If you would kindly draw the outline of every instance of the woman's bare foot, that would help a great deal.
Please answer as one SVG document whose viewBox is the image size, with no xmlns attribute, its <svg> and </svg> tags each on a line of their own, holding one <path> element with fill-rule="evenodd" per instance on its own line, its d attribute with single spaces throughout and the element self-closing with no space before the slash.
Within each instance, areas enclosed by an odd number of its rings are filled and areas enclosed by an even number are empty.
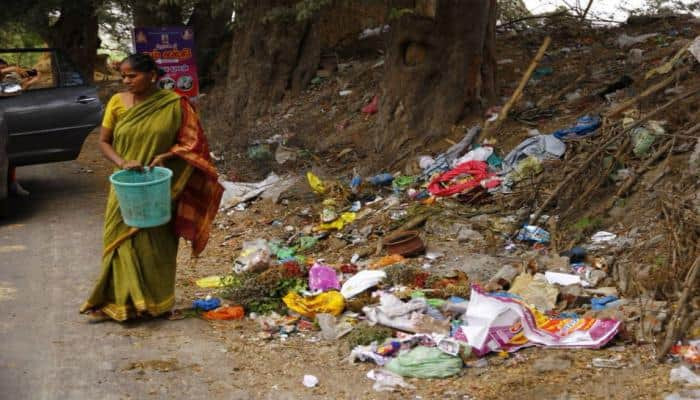
<svg viewBox="0 0 700 400">
<path fill-rule="evenodd" d="M 104 313 L 104 312 L 100 310 L 95 310 L 97 311 L 89 311 L 86 315 L 89 323 L 99 323 L 109 321 L 111 318 Z"/>
</svg>

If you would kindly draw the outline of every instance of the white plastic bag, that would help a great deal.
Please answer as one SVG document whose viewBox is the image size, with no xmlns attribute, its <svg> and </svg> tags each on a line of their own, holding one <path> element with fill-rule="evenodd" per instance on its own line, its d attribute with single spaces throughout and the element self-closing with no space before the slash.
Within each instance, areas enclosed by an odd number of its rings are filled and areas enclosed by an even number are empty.
<svg viewBox="0 0 700 400">
<path fill-rule="evenodd" d="M 266 240 L 262 239 L 257 239 L 253 241 L 244 242 L 242 251 L 241 252 L 234 262 L 234 266 L 233 268 L 235 273 L 250 272 L 261 272 L 269 267 L 271 260 L 271 251 Z"/>
</svg>

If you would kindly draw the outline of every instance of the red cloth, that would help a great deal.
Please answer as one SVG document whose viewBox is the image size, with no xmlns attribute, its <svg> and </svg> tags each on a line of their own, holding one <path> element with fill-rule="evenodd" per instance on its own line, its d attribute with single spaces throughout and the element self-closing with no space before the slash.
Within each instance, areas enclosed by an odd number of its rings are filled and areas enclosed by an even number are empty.
<svg viewBox="0 0 700 400">
<path fill-rule="evenodd" d="M 171 148 L 171 152 L 184 160 L 194 168 L 192 174 L 179 198 L 174 226 L 177 235 L 191 241 L 193 255 L 199 255 L 204 249 L 208 241 L 212 223 L 217 213 L 224 188 L 219 184 L 217 171 L 211 160 L 208 144 L 196 111 L 184 96 L 181 100 L 182 110 L 182 123 L 177 139 L 177 143 Z"/>
<path fill-rule="evenodd" d="M 471 189 L 479 185 L 482 180 L 491 177 L 493 174 L 488 173 L 488 164 L 481 161 L 469 161 L 460 164 L 453 169 L 445 172 L 432 180 L 428 187 L 428 191 L 435 196 L 449 196 L 461 193 Z M 448 184 L 455 178 L 461 175 L 468 175 L 472 178 L 467 181 L 449 186 Z"/>
</svg>

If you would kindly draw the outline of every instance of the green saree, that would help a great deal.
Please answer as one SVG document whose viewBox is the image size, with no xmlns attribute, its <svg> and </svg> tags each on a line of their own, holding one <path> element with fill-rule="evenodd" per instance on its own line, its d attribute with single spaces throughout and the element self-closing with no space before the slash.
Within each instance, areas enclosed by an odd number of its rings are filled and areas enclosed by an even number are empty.
<svg viewBox="0 0 700 400">
<path fill-rule="evenodd" d="M 114 320 L 123 321 L 138 314 L 160 315 L 170 310 L 174 303 L 175 276 L 178 240 L 171 223 L 153 228 L 142 229 L 121 244 L 113 251 L 103 255 L 102 272 L 96 285 L 80 312 L 99 309 Z M 113 148 L 124 160 L 136 160 L 147 166 L 156 155 L 168 152 L 175 143 L 181 124 L 182 114 L 180 96 L 170 91 L 160 90 L 144 101 L 127 110 L 117 122 L 113 131 Z M 114 189 L 111 187 L 106 208 L 103 241 L 105 248 L 130 229 L 122 219 Z M 172 158 L 164 165 L 174 171 L 173 182 L 177 182 L 187 163 L 179 158 Z"/>
</svg>

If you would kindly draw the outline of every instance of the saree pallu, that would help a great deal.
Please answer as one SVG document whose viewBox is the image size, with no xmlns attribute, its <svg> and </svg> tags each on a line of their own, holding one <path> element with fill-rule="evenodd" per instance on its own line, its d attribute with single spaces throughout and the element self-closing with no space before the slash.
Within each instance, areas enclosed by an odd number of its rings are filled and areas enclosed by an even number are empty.
<svg viewBox="0 0 700 400">
<path fill-rule="evenodd" d="M 100 310 L 113 319 L 119 321 L 124 321 L 138 314 L 160 315 L 170 310 L 175 302 L 175 278 L 178 238 L 183 237 L 192 242 L 193 254 L 197 255 L 202 251 L 208 239 L 210 227 L 216 212 L 223 190 L 216 180 L 216 171 L 209 157 L 208 147 L 196 113 L 187 100 L 170 91 L 160 90 L 143 102 L 129 109 L 117 122 L 113 132 L 113 148 L 123 159 L 139 161 L 143 165 L 148 165 L 156 155 L 171 152 L 177 156 L 165 162 L 165 166 L 173 171 L 173 183 L 186 178 L 186 184 L 175 207 L 176 214 L 171 222 L 162 226 L 140 230 L 121 243 L 116 249 L 103 255 L 102 272 L 95 287 L 79 311 Z M 110 188 L 105 217 L 103 245 L 107 248 L 130 229 L 123 221 L 114 189 Z"/>
</svg>

